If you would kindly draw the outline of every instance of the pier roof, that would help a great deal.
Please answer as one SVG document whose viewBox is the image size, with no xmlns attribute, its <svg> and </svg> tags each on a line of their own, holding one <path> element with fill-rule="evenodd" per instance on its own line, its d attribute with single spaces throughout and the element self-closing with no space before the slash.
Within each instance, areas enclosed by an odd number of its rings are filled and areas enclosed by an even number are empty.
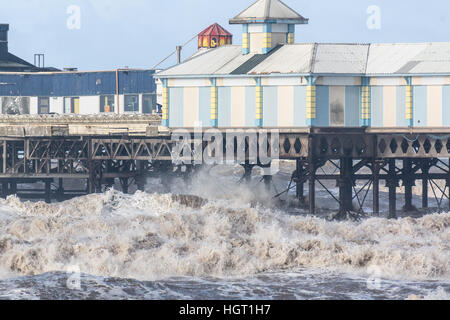
<svg viewBox="0 0 450 320">
<path fill-rule="evenodd" d="M 268 22 L 277 23 L 307 24 L 308 20 L 279 0 L 258 0 L 249 7 L 232 19 L 230 19 L 230 24 L 264 23 Z"/>
<path fill-rule="evenodd" d="M 164 78 L 177 77 L 219 76 L 270 75 L 356 75 L 404 76 L 413 75 L 450 75 L 450 42 L 442 42 L 438 43 L 402 43 L 380 44 L 327 44 L 309 43 L 286 45 L 280 45 L 268 54 L 255 54 L 241 55 L 241 46 L 235 45 L 229 45 L 204 51 L 203 53 L 196 55 L 182 63 L 158 73 L 156 77 Z"/>
</svg>

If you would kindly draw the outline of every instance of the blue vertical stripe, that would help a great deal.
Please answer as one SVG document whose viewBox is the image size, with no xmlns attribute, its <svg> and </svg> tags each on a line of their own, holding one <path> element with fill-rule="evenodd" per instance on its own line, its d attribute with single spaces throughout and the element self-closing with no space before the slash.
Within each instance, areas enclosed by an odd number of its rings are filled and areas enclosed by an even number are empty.
<svg viewBox="0 0 450 320">
<path fill-rule="evenodd" d="M 360 111 L 360 86 L 347 86 L 345 89 L 345 126 L 354 127 L 359 127 Z"/>
<path fill-rule="evenodd" d="M 294 126 L 299 127 L 305 127 L 307 126 L 306 121 L 306 86 L 298 86 L 294 87 L 294 120 L 293 122 Z"/>
<path fill-rule="evenodd" d="M 245 126 L 248 127 L 254 127 L 255 123 L 256 101 L 256 91 L 255 87 L 246 87 L 245 90 Z"/>
<path fill-rule="evenodd" d="M 278 127 L 278 88 L 274 86 L 263 87 L 263 126 L 268 127 Z"/>
<path fill-rule="evenodd" d="M 316 115 L 317 117 L 315 122 L 315 126 L 324 127 L 328 127 L 330 124 L 330 103 L 329 90 L 329 86 L 316 86 Z"/>
<path fill-rule="evenodd" d="M 443 126 L 450 126 L 450 86 L 443 86 L 442 90 L 443 90 L 442 96 L 443 102 L 442 100 L 442 105 L 443 111 L 442 109 L 443 122 Z"/>
<path fill-rule="evenodd" d="M 184 100 L 184 88 L 169 88 L 169 127 L 184 127 L 184 118 L 183 116 L 184 112 L 183 108 Z"/>
<path fill-rule="evenodd" d="M 409 125 L 409 120 L 406 119 L 406 87 L 404 86 L 398 86 L 396 89 L 396 109 L 397 107 L 396 114 L 396 123 L 398 127 L 408 127 Z"/>
<path fill-rule="evenodd" d="M 219 87 L 218 90 L 218 126 L 221 127 L 231 127 L 231 87 Z"/>
<path fill-rule="evenodd" d="M 372 117 L 372 126 L 375 127 L 383 127 L 384 123 L 383 117 L 384 117 L 383 107 L 384 103 L 383 98 L 383 87 L 381 86 L 375 86 L 377 87 L 372 87 L 372 111 L 371 109 L 372 114 L 371 119 Z"/>
<path fill-rule="evenodd" d="M 427 88 L 428 90 L 427 86 L 416 86 L 414 87 L 413 88 L 413 93 L 414 99 L 413 97 L 414 105 L 413 109 L 414 117 L 414 126 L 419 127 L 423 127 L 427 125 Z"/>
<path fill-rule="evenodd" d="M 198 119 L 202 124 L 203 127 L 209 127 L 210 125 L 210 106 L 211 88 L 209 87 L 200 87 L 199 90 L 199 119 Z"/>
</svg>

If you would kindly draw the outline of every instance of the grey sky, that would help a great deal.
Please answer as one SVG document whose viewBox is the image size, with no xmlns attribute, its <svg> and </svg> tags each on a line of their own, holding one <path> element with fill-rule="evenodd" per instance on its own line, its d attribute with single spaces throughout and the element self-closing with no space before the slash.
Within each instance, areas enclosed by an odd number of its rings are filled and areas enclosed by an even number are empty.
<svg viewBox="0 0 450 320">
<path fill-rule="evenodd" d="M 217 22 L 234 34 L 234 44 L 241 42 L 241 26 L 229 26 L 228 20 L 250 5 L 253 0 L 108 0 L 0 0 L 0 23 L 10 23 L 9 47 L 12 53 L 32 62 L 34 53 L 44 53 L 46 57 L 46 65 L 58 67 L 77 67 L 82 70 L 101 70 L 127 66 L 141 68 L 150 68 L 174 50 L 175 46 L 185 42 L 214 22 Z M 310 20 L 310 25 L 296 26 L 296 42 L 417 42 L 450 41 L 450 1 L 442 0 L 293 0 L 284 0 L 285 3 Z M 78 5 L 81 10 L 81 28 L 77 30 L 68 30 L 67 25 L 67 8 L 71 5 Z M 371 30 L 367 28 L 367 8 L 371 5 L 377 5 L 381 10 L 381 30 Z M 183 57 L 189 56 L 196 50 L 196 41 L 184 49 Z M 173 57 L 165 66 L 175 63 Z"/>
</svg>

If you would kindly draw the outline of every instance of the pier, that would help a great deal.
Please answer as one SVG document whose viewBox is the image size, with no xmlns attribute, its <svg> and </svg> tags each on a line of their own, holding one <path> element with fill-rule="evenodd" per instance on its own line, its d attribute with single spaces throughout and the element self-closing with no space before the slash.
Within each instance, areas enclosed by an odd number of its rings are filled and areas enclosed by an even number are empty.
<svg viewBox="0 0 450 320">
<path fill-rule="evenodd" d="M 323 188 L 339 205 L 338 219 L 364 213 L 363 206 L 367 204 L 367 196 L 371 191 L 373 200 L 371 215 L 380 215 L 380 183 L 389 189 L 389 218 L 395 218 L 399 209 L 414 210 L 412 190 L 418 180 L 422 185 L 422 208 L 428 208 L 429 186 L 438 205 L 442 209 L 443 199 L 449 199 L 450 172 L 449 168 L 450 150 L 450 129 L 440 128 L 305 128 L 229 129 L 214 129 L 215 135 L 222 135 L 221 154 L 224 162 L 232 159 L 244 167 L 244 178 L 250 178 L 253 166 L 269 167 L 268 159 L 252 158 L 252 150 L 267 150 L 272 160 L 296 160 L 296 166 L 289 189 L 295 189 L 300 205 L 308 207 L 310 214 L 316 214 L 315 195 L 317 188 Z M 184 136 L 178 135 L 176 129 L 162 130 L 158 126 L 159 120 L 151 116 L 91 117 L 87 116 L 67 117 L 46 117 L 13 118 L 7 117 L 0 125 L 0 184 L 2 197 L 15 194 L 24 199 L 41 199 L 48 202 L 64 200 L 80 195 L 101 192 L 118 181 L 126 194 L 133 183 L 138 190 L 144 190 L 146 178 L 159 177 L 168 184 L 174 175 L 188 176 L 199 163 L 198 153 L 211 152 L 210 129 L 183 129 Z M 78 190 L 64 190 L 65 179 L 85 180 L 85 188 Z M 327 187 L 331 181 L 339 187 L 339 195 L 335 196 Z M 400 186 L 404 187 L 404 199 L 400 200 L 397 191 Z M 334 173 L 326 173 L 322 168 L 327 165 L 335 168 Z M 43 189 L 31 189 L 30 185 L 40 181 Z M 266 184 L 270 184 L 271 178 L 267 173 L 264 180 Z M 189 152 L 188 158 L 182 158 L 180 152 Z M 230 141 L 230 130 L 234 138 Z"/>
</svg>

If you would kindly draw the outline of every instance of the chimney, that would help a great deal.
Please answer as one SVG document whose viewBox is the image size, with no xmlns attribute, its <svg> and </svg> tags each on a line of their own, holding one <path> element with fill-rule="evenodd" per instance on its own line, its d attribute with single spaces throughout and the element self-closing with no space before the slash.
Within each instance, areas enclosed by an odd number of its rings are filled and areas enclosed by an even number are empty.
<svg viewBox="0 0 450 320">
<path fill-rule="evenodd" d="M 7 53 L 8 51 L 8 38 L 9 24 L 0 24 L 0 54 Z"/>
</svg>

